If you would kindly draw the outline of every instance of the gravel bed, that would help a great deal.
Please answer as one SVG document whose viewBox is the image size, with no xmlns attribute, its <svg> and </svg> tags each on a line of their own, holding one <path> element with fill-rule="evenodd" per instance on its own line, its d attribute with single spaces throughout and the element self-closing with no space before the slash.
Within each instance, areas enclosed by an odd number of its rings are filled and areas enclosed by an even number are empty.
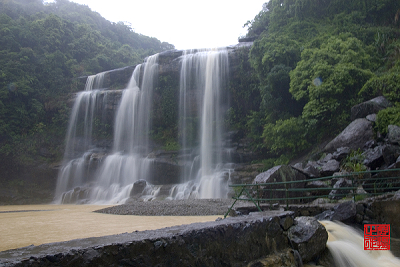
<svg viewBox="0 0 400 267">
<path fill-rule="evenodd" d="M 95 212 L 120 215 L 129 215 L 152 216 L 197 216 L 220 215 L 224 215 L 235 200 L 231 199 L 187 199 L 185 200 L 162 200 L 164 201 L 157 200 L 149 201 L 131 200 L 129 203 L 111 207 L 95 211 Z M 234 207 L 240 206 L 238 202 L 237 202 Z"/>
</svg>

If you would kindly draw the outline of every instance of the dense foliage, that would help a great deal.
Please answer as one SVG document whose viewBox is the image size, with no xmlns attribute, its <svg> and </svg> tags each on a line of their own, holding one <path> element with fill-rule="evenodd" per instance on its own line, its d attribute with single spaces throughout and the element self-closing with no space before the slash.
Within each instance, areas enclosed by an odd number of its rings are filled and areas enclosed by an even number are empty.
<svg viewBox="0 0 400 267">
<path fill-rule="evenodd" d="M 256 39 L 250 53 L 250 62 L 258 77 L 258 88 L 261 98 L 260 105 L 247 114 L 247 134 L 254 139 L 254 147 L 277 159 L 281 163 L 306 150 L 321 139 L 332 137 L 350 122 L 350 110 L 351 106 L 379 95 L 383 95 L 393 102 L 400 101 L 399 95 L 400 37 L 400 2 L 396 0 L 358 0 L 354 1 L 334 0 L 271 0 L 264 4 L 263 9 L 252 21 L 247 22 L 248 32 L 246 37 Z M 399 108 L 394 108 L 386 113 L 386 118 L 392 118 L 393 111 Z M 254 84 L 248 90 L 253 91 Z"/>
<path fill-rule="evenodd" d="M 47 147 L 56 151 L 59 144 L 60 136 L 64 137 L 69 110 L 66 103 L 70 93 L 82 89 L 82 85 L 77 78 L 83 76 L 120 67 L 141 63 L 146 56 L 165 50 L 174 49 L 173 45 L 136 33 L 128 26 L 121 22 L 115 23 L 108 21 L 87 7 L 65 0 L 58 0 L 54 3 L 45 4 L 40 0 L 1 0 L 0 6 L 0 154 L 14 157 L 18 160 L 23 160 L 30 155 L 36 157 L 40 148 Z M 52 151 L 40 154 L 52 154 Z"/>
</svg>

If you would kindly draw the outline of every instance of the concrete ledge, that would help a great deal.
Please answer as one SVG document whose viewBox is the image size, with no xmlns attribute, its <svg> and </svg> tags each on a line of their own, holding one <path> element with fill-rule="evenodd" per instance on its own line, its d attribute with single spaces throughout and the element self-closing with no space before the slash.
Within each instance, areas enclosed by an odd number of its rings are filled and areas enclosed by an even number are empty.
<svg viewBox="0 0 400 267">
<path fill-rule="evenodd" d="M 292 249 L 289 244 L 287 234 L 281 224 L 287 216 L 293 218 L 293 212 L 286 211 L 268 211 L 270 212 L 255 213 L 245 216 L 233 217 L 213 222 L 191 224 L 150 231 L 127 233 L 116 235 L 75 240 L 41 245 L 0 252 L 0 267 L 17 266 L 175 266 L 244 266 L 256 260 L 281 253 L 292 255 L 287 261 L 297 267 L 295 250 L 287 254 L 287 251 Z"/>
</svg>

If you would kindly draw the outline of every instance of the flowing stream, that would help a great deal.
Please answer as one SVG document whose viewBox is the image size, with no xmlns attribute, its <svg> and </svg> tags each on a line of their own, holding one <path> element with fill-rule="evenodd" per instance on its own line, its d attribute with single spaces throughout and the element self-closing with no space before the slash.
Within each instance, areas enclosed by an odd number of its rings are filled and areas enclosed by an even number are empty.
<svg viewBox="0 0 400 267">
<path fill-rule="evenodd" d="M 328 221 L 322 221 L 321 223 L 325 226 L 328 232 L 328 239 L 327 246 L 334 258 L 336 266 L 351 267 L 396 267 L 400 266 L 400 259 L 393 256 L 392 252 L 385 250 L 364 250 L 363 233 L 349 226 L 340 223 Z M 397 243 L 391 242 L 391 250 L 399 251 L 399 241 L 395 242 Z"/>
</svg>

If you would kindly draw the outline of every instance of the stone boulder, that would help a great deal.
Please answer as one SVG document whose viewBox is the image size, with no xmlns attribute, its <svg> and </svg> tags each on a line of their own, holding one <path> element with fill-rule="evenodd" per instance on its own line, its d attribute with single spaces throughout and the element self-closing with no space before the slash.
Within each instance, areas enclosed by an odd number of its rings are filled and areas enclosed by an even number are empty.
<svg viewBox="0 0 400 267">
<path fill-rule="evenodd" d="M 294 249 L 295 249 L 299 252 L 303 262 L 308 262 L 319 256 L 325 249 L 327 240 L 328 238 L 328 234 L 324 226 L 318 222 L 315 218 L 311 217 L 296 217 L 295 220 L 295 226 L 292 226 L 288 231 L 288 237 Z"/>
<path fill-rule="evenodd" d="M 333 159 L 331 159 L 324 163 L 323 164 L 321 168 L 321 175 L 324 176 L 330 176 L 334 174 L 334 173 L 339 171 L 340 169 L 340 163 L 337 161 Z"/>
<path fill-rule="evenodd" d="M 380 96 L 352 107 L 351 110 L 351 119 L 352 121 L 359 118 L 364 118 L 368 115 L 376 113 L 381 110 L 391 106 L 390 102 L 384 97 Z"/>
<path fill-rule="evenodd" d="M 321 175 L 320 170 L 319 172 L 320 166 L 316 166 L 315 162 L 308 162 L 304 168 L 302 163 L 297 163 L 291 167 L 301 172 L 307 176 L 311 178 L 320 177 Z"/>
<path fill-rule="evenodd" d="M 284 165 L 280 165 L 272 168 L 267 171 L 257 175 L 252 184 L 264 184 L 278 182 L 297 181 L 306 179 L 306 176 L 301 172 L 294 168 L 290 166 Z M 262 186 L 262 191 L 261 198 L 276 198 L 283 199 L 287 196 L 285 190 L 279 191 L 275 189 L 293 188 L 304 188 L 306 182 L 300 182 L 284 185 L 282 184 L 278 185 Z M 288 197 L 298 197 L 304 195 L 302 192 L 290 191 L 288 193 Z"/>
<path fill-rule="evenodd" d="M 356 119 L 351 123 L 337 136 L 330 142 L 325 146 L 324 151 L 330 152 L 342 147 L 348 147 L 351 149 L 355 149 L 362 148 L 365 144 L 367 142 L 374 139 L 374 134 L 373 130 L 372 123 L 366 119 Z"/>
<path fill-rule="evenodd" d="M 332 159 L 334 159 L 340 162 L 341 160 L 345 158 L 351 153 L 351 149 L 348 147 L 339 147 L 332 155 Z"/>
<path fill-rule="evenodd" d="M 387 144 L 382 147 L 382 153 L 386 166 L 389 166 L 395 163 L 396 163 L 397 158 L 400 156 L 400 147 L 395 145 Z"/>
<path fill-rule="evenodd" d="M 388 128 L 388 141 L 391 143 L 399 145 L 400 143 L 400 127 L 395 125 L 389 125 Z"/>
<path fill-rule="evenodd" d="M 333 187 L 333 189 L 329 194 L 329 198 L 332 199 L 341 199 L 351 192 L 349 189 L 341 189 L 343 188 L 347 188 L 352 186 L 352 185 L 351 181 L 348 180 L 343 178 L 339 178 L 335 183 Z"/>
<path fill-rule="evenodd" d="M 372 122 L 376 122 L 377 116 L 377 114 L 371 114 L 369 115 L 368 116 L 367 114 L 366 119 Z"/>
<path fill-rule="evenodd" d="M 365 158 L 363 162 L 363 164 L 373 170 L 374 170 L 381 166 L 384 162 L 384 158 L 382 152 L 382 148 L 381 146 L 377 146 L 377 147 L 370 149 L 369 149 L 362 153 L 362 154 Z"/>
<path fill-rule="evenodd" d="M 134 183 L 130 193 L 130 196 L 133 197 L 140 195 L 144 190 L 147 185 L 147 181 L 142 179 L 135 182 Z"/>
<path fill-rule="evenodd" d="M 315 216 L 316 219 L 320 221 L 323 220 L 336 221 L 340 221 L 346 223 L 353 223 L 355 220 L 357 212 L 357 208 L 355 203 L 352 201 L 348 201 L 343 203 L 342 203 L 335 206 L 330 210 L 325 211 L 322 213 Z"/>
</svg>

